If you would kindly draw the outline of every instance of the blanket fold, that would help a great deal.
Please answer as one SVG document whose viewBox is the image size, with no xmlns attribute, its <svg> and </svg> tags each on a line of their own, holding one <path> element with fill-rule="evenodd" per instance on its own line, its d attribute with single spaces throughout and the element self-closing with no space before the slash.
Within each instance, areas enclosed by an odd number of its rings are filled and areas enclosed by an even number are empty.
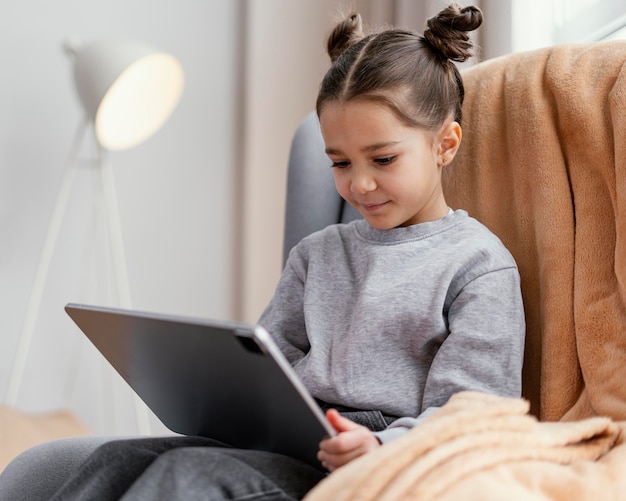
<svg viewBox="0 0 626 501">
<path fill-rule="evenodd" d="M 499 465 L 535 461 L 566 465 L 581 461 L 596 461 L 605 455 L 615 444 L 620 433 L 619 427 L 608 418 L 598 417 L 571 423 L 542 423 L 528 413 L 529 405 L 525 400 L 499 397 L 473 392 L 462 392 L 452 397 L 446 405 L 401 439 L 391 442 L 337 470 L 308 494 L 305 501 L 337 500 L 353 501 L 435 500 L 464 479 L 474 474 Z"/>
</svg>

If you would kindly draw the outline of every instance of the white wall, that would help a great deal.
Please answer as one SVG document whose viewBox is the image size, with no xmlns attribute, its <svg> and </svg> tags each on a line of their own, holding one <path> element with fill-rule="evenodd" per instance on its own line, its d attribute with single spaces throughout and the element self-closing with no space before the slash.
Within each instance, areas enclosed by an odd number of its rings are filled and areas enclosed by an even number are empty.
<svg viewBox="0 0 626 501">
<path fill-rule="evenodd" d="M 485 15 L 485 23 L 481 29 L 482 35 L 483 58 L 487 59 L 513 52 L 527 51 L 562 43 L 576 43 L 597 41 L 620 35 L 615 32 L 626 27 L 626 4 L 621 0 L 480 0 L 480 5 Z"/>
<path fill-rule="evenodd" d="M 241 2 L 226 0 L 133 1 L 29 0 L 3 3 L 0 21 L 0 282 L 0 397 L 6 390 L 31 285 L 72 140 L 82 114 L 73 86 L 70 61 L 60 47 L 68 36 L 89 40 L 105 36 L 123 36 L 145 41 L 178 57 L 186 74 L 186 86 L 180 105 L 166 125 L 145 143 L 131 150 L 112 154 L 133 306 L 145 310 L 227 318 L 234 316 L 232 277 L 232 212 L 234 181 L 232 165 L 237 151 L 235 113 L 238 12 Z M 93 204 L 91 170 L 84 167 L 76 178 L 44 294 L 17 406 L 30 412 L 69 406 L 97 432 L 127 432 L 135 430 L 129 418 L 128 394 L 116 379 L 108 391 L 101 381 L 109 369 L 74 328 L 62 309 L 67 301 L 116 303 L 106 264 L 107 253 L 101 253 L 93 268 L 88 250 L 98 220 L 91 218 Z M 105 423 L 103 394 L 114 390 L 115 418 Z M 94 269 L 105 273 L 98 283 L 90 279 Z"/>
</svg>

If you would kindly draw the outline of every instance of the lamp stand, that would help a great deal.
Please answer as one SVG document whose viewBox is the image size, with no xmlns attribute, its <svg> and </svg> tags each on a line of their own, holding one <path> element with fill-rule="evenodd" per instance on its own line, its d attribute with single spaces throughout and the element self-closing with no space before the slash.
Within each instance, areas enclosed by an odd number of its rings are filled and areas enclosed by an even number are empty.
<svg viewBox="0 0 626 501">
<path fill-rule="evenodd" d="M 49 270 L 75 177 L 79 164 L 79 153 L 86 132 L 92 122 L 86 117 L 79 125 L 74 138 L 57 198 L 53 210 L 47 233 L 39 258 L 23 321 L 7 391 L 5 403 L 12 406 L 16 405 L 44 291 Z M 106 211 L 105 216 L 109 239 L 119 304 L 123 308 L 131 308 L 130 289 L 127 270 L 113 173 L 107 152 L 97 141 L 97 163 Z M 133 397 L 137 426 L 140 434 L 149 434 L 151 428 L 146 406 L 133 391 Z"/>
</svg>

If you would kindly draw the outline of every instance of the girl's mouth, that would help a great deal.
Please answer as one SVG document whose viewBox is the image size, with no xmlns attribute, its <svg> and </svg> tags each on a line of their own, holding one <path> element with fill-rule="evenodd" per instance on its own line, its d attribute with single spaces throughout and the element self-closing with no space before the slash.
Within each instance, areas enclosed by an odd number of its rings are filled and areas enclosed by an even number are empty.
<svg viewBox="0 0 626 501">
<path fill-rule="evenodd" d="M 367 212 L 375 212 L 385 206 L 389 202 L 383 202 L 381 203 L 360 204 L 363 209 Z"/>
</svg>

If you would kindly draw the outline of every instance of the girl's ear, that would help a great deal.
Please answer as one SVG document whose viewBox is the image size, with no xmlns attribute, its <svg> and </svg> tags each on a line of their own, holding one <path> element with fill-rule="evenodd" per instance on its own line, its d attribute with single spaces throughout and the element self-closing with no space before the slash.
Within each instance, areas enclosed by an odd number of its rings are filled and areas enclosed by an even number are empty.
<svg viewBox="0 0 626 501">
<path fill-rule="evenodd" d="M 460 145 L 462 137 L 462 130 L 458 122 L 454 121 L 450 121 L 444 125 L 440 133 L 437 153 L 438 157 L 438 165 L 443 166 L 449 164 L 456 154 Z"/>
</svg>

